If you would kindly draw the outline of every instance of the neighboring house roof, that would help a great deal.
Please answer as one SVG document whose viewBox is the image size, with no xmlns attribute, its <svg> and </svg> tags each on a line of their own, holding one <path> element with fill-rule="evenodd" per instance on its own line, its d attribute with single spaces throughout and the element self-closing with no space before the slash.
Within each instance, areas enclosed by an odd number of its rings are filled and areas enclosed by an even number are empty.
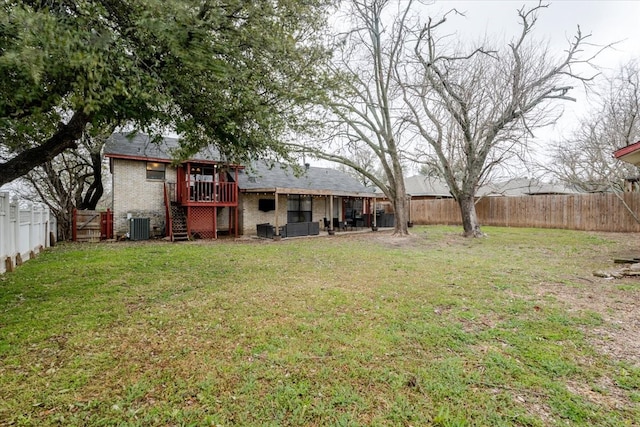
<svg viewBox="0 0 640 427">
<path fill-rule="evenodd" d="M 552 184 L 539 181 L 537 179 L 525 178 L 516 178 L 511 180 L 495 183 L 491 183 L 480 187 L 476 193 L 475 197 L 510 196 L 541 195 L 557 195 L 580 194 L 581 192 L 571 187 L 561 184 Z M 422 197 L 453 197 L 449 191 L 449 187 L 442 179 L 419 175 L 405 178 L 405 185 L 407 194 L 413 198 Z"/>
<path fill-rule="evenodd" d="M 640 167 L 640 141 L 629 145 L 618 150 L 613 153 L 615 158 Z"/>
<path fill-rule="evenodd" d="M 238 187 L 245 192 L 272 192 L 302 194 L 360 196 L 374 197 L 374 193 L 351 176 L 336 169 L 313 167 L 306 167 L 300 176 L 296 176 L 292 168 L 280 164 L 270 167 L 262 161 L 256 163 L 239 171 L 238 176 Z"/>
<path fill-rule="evenodd" d="M 480 188 L 477 192 L 476 196 L 511 196 L 534 195 L 567 194 L 576 194 L 580 192 L 562 184 L 553 184 L 541 182 L 536 179 L 524 178 L 517 178 L 507 181 L 488 184 Z"/>
<path fill-rule="evenodd" d="M 179 147 L 179 141 L 177 138 L 165 137 L 159 142 L 153 142 L 148 135 L 138 134 L 130 137 L 125 133 L 114 133 L 107 139 L 104 150 L 104 155 L 107 157 L 140 160 L 164 162 L 172 162 L 175 158 L 174 154 Z M 191 158 L 191 160 L 206 162 L 217 162 L 221 161 L 221 157 L 219 153 L 215 148 L 208 147 L 203 149 Z"/>
<path fill-rule="evenodd" d="M 452 197 L 446 182 L 439 178 L 425 176 L 423 175 L 414 175 L 416 176 L 409 177 L 405 179 L 405 184 L 406 192 L 413 197 L 427 196 L 432 197 Z"/>
</svg>

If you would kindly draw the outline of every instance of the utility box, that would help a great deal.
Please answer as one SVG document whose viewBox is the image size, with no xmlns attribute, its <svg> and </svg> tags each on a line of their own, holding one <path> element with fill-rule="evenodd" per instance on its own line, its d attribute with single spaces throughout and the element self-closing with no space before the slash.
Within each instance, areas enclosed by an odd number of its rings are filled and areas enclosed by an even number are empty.
<svg viewBox="0 0 640 427">
<path fill-rule="evenodd" d="M 148 240 L 150 237 L 150 218 L 130 218 L 130 225 L 129 236 L 130 240 Z"/>
</svg>

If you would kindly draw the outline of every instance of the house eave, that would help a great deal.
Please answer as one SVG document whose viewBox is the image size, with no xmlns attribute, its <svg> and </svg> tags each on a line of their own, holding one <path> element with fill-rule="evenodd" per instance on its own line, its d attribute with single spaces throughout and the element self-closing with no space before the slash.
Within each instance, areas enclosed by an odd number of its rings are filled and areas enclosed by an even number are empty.
<svg viewBox="0 0 640 427">
<path fill-rule="evenodd" d="M 302 188 L 290 188 L 273 187 L 269 188 L 262 188 L 240 189 L 240 192 L 245 193 L 252 193 L 254 194 L 259 193 L 295 194 L 317 196 L 327 196 L 348 197 L 371 198 L 377 197 L 374 193 L 356 192 L 329 190 L 306 189 Z"/>
<path fill-rule="evenodd" d="M 640 140 L 639 142 L 634 143 L 615 151 L 613 154 L 616 159 L 639 166 L 640 164 Z"/>
<path fill-rule="evenodd" d="M 142 161 L 165 163 L 169 164 L 172 163 L 172 160 L 165 158 L 156 157 L 140 156 L 131 156 L 115 154 L 106 153 L 103 155 L 107 158 L 127 160 Z"/>
<path fill-rule="evenodd" d="M 115 159 L 129 160 L 140 161 L 145 161 L 163 163 L 169 164 L 174 163 L 174 160 L 166 158 L 155 157 L 141 156 L 136 156 L 115 154 L 105 153 L 105 157 Z M 227 164 L 224 162 L 215 160 L 197 159 L 189 159 L 178 162 L 180 164 L 192 163 L 205 164 Z M 234 166 L 239 168 L 239 166 L 230 164 L 229 166 Z"/>
</svg>

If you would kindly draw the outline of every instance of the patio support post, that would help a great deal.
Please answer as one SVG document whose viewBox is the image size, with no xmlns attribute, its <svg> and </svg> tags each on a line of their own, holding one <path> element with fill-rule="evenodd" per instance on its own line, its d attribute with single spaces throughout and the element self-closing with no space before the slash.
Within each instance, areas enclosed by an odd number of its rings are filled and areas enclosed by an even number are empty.
<svg viewBox="0 0 640 427">
<path fill-rule="evenodd" d="M 372 213 L 373 219 L 373 230 L 377 230 L 377 214 L 376 203 L 376 199 L 374 196 L 373 201 L 373 205 L 371 215 Z"/>
<path fill-rule="evenodd" d="M 274 233 L 274 238 L 280 239 L 279 224 L 279 220 L 278 222 L 279 217 L 279 213 L 278 202 L 279 196 L 278 189 L 276 188 L 274 189 L 275 199 L 275 218 L 274 222 L 275 226 Z"/>
<path fill-rule="evenodd" d="M 330 195 L 329 198 L 329 234 L 334 234 L 333 214 L 333 195 Z"/>
</svg>

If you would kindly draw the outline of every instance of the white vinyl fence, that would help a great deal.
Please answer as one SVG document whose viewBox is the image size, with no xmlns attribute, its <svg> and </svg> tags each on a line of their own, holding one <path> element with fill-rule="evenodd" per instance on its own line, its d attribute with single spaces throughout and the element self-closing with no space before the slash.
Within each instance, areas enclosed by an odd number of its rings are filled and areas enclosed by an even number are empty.
<svg viewBox="0 0 640 427">
<path fill-rule="evenodd" d="M 15 198 L 11 199 L 8 192 L 0 192 L 0 274 L 8 271 L 12 271 L 15 267 L 32 258 L 45 248 L 50 246 L 50 232 L 56 233 L 56 224 L 47 206 L 28 203 L 23 205 Z"/>
</svg>

